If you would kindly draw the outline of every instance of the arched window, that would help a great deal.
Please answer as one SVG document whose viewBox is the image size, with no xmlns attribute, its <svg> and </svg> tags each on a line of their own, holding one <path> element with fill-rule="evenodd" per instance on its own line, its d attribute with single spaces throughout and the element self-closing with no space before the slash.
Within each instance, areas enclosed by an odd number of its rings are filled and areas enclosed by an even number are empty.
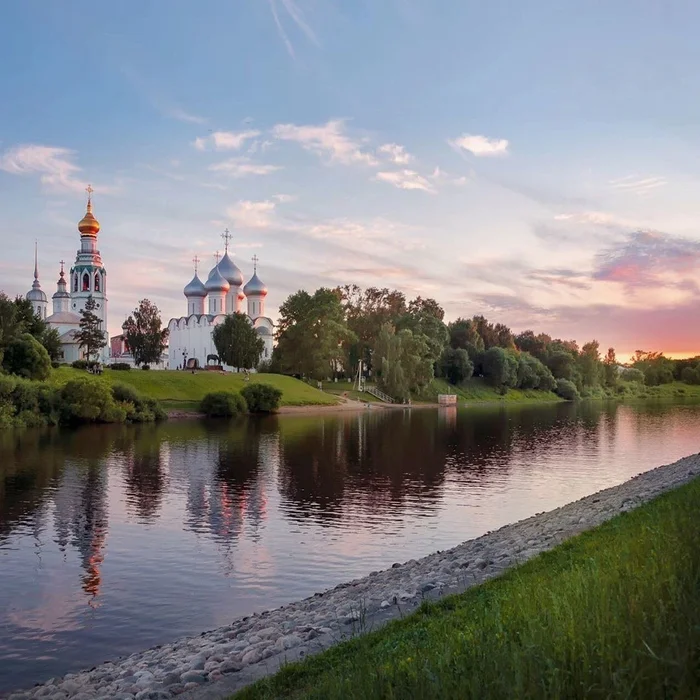
<svg viewBox="0 0 700 700">
<path fill-rule="evenodd" d="M 83 292 L 88 291 L 90 291 L 90 277 L 89 275 L 86 271 L 83 276 L 82 283 L 82 290 Z"/>
<path fill-rule="evenodd" d="M 74 276 L 73 289 L 74 292 L 78 292 L 78 276 L 77 272 Z"/>
<path fill-rule="evenodd" d="M 94 280 L 94 291 L 99 292 L 100 290 L 100 278 L 98 273 L 95 273 Z"/>
</svg>

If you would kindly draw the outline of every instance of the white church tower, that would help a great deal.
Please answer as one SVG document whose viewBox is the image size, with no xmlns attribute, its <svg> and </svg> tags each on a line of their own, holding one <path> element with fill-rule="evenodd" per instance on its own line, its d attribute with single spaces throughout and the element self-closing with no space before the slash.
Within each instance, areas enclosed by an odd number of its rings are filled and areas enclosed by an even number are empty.
<svg viewBox="0 0 700 700">
<path fill-rule="evenodd" d="M 97 305 L 94 312 L 102 320 L 101 329 L 108 334 L 107 319 L 106 273 L 97 244 L 97 237 L 100 230 L 100 224 L 93 214 L 91 197 L 93 190 L 89 185 L 87 189 L 88 196 L 86 212 L 83 218 L 78 224 L 81 240 L 81 245 L 77 253 L 75 262 L 70 271 L 70 290 L 71 306 L 70 311 L 75 314 L 80 314 L 84 308 L 88 298 L 92 296 Z M 108 346 L 103 349 L 103 359 L 107 358 L 109 351 Z"/>
<path fill-rule="evenodd" d="M 38 276 L 38 255 L 37 244 L 35 241 L 35 256 L 34 279 L 31 290 L 26 294 L 26 299 L 30 301 L 36 315 L 43 320 L 46 320 L 47 316 L 48 300 L 46 294 L 41 288 Z"/>
<path fill-rule="evenodd" d="M 265 298 L 268 293 L 267 288 L 257 275 L 257 268 L 258 258 L 255 254 L 252 259 L 254 264 L 254 273 L 252 277 L 245 286 L 243 290 L 248 304 L 248 315 L 253 322 L 260 317 L 265 317 Z"/>
</svg>

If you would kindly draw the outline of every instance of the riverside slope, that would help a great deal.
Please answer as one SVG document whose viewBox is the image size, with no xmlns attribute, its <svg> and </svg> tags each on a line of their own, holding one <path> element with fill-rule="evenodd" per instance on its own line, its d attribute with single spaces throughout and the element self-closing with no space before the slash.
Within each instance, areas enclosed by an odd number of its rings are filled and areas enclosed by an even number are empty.
<svg viewBox="0 0 700 700">
<path fill-rule="evenodd" d="M 514 565 L 523 562 L 577 534 L 653 498 L 700 475 L 700 455 L 694 455 L 644 473 L 620 485 L 599 492 L 549 512 L 538 514 L 447 550 L 391 567 L 284 607 L 236 620 L 231 625 L 107 663 L 85 672 L 73 674 L 9 696 L 13 700 L 40 698 L 163 700 L 176 696 L 184 700 L 211 700 L 223 698 L 255 680 L 278 670 L 281 664 L 316 653 L 348 637 L 375 629 L 388 621 L 412 611 L 425 598 L 433 599 L 462 591 L 495 576 Z"/>
</svg>

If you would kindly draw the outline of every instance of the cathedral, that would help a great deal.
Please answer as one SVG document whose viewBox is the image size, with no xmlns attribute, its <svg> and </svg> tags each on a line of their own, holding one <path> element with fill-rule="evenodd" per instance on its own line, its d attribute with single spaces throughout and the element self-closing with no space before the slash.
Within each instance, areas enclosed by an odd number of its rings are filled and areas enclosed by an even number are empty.
<svg viewBox="0 0 700 700">
<path fill-rule="evenodd" d="M 212 337 L 213 328 L 223 321 L 227 315 L 245 311 L 250 322 L 264 342 L 264 347 L 261 360 L 269 360 L 272 354 L 274 325 L 271 319 L 265 315 L 265 300 L 268 290 L 257 274 L 257 256 L 253 257 L 254 269 L 251 279 L 243 286 L 243 274 L 227 253 L 231 236 L 227 228 L 222 235 L 225 243 L 225 251 L 223 257 L 216 256 L 217 262 L 203 283 L 197 273 L 198 257 L 194 258 L 194 277 L 183 289 L 187 305 L 187 315 L 171 319 L 168 325 L 169 333 L 169 369 L 205 367 L 211 356 L 218 356 Z M 228 371 L 234 368 L 225 367 Z"/>
<path fill-rule="evenodd" d="M 86 213 L 78 225 L 80 236 L 80 247 L 77 252 L 75 261 L 66 279 L 63 260 L 61 261 L 57 289 L 52 298 L 52 313 L 48 316 L 48 299 L 39 282 L 37 250 L 35 246 L 34 282 L 26 297 L 31 303 L 36 314 L 59 333 L 62 349 L 62 362 L 69 363 L 83 358 L 83 353 L 75 338 L 75 334 L 79 329 L 80 315 L 88 298 L 92 295 L 97 305 L 94 313 L 101 319 L 101 329 L 107 333 L 107 314 L 106 273 L 97 244 L 97 237 L 100 230 L 100 224 L 93 214 L 91 197 L 93 189 L 87 187 L 88 196 Z M 106 346 L 101 352 L 99 359 L 103 362 L 108 360 L 109 351 Z"/>
</svg>

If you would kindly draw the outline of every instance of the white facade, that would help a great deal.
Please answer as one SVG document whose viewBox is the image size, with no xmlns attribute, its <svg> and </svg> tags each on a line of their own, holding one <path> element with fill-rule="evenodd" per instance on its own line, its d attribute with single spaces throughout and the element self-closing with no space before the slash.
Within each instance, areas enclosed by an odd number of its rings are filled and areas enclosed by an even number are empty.
<svg viewBox="0 0 700 700">
<path fill-rule="evenodd" d="M 101 226 L 92 213 L 91 188 L 88 188 L 88 198 L 86 214 L 78 225 L 81 241 L 74 264 L 66 281 L 62 261 L 56 292 L 52 295 L 53 314 L 47 315 L 48 301 L 39 283 L 36 250 L 35 257 L 34 284 L 25 297 L 31 301 L 37 315 L 44 319 L 49 326 L 57 330 L 61 339 L 64 364 L 83 358 L 84 353 L 75 340 L 75 333 L 79 330 L 80 314 L 91 295 L 97 304 L 94 312 L 101 320 L 101 328 L 107 333 L 107 295 L 106 291 L 107 277 L 97 245 L 97 236 Z M 99 359 L 105 363 L 109 356 L 109 349 L 107 345 L 102 349 Z"/>
<path fill-rule="evenodd" d="M 256 265 L 252 279 L 241 289 L 243 280 L 242 273 L 229 256 L 227 251 L 212 269 L 205 283 L 200 280 L 195 266 L 195 275 L 184 289 L 187 305 L 187 315 L 169 320 L 169 369 L 176 369 L 191 365 L 194 360 L 199 367 L 205 367 L 209 356 L 218 354 L 212 338 L 213 329 L 230 314 L 243 311 L 244 303 L 247 297 L 247 317 L 265 343 L 261 360 L 269 360 L 272 354 L 274 335 L 274 325 L 271 319 L 265 316 L 265 300 L 267 289 L 257 276 L 257 258 L 253 258 Z M 227 230 L 224 236 L 228 247 L 229 234 Z M 229 372 L 235 368 L 224 366 Z"/>
</svg>

